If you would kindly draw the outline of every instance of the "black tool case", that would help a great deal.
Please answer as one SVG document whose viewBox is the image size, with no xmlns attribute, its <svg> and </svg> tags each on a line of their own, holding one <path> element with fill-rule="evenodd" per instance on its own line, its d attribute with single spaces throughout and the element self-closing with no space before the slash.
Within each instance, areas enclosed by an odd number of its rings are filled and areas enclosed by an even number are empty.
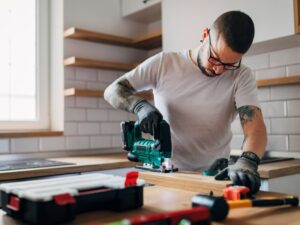
<svg viewBox="0 0 300 225">
<path fill-rule="evenodd" d="M 2 208 L 9 216 L 26 222 L 31 224 L 42 225 L 49 225 L 63 223 L 70 221 L 79 213 L 95 210 L 105 209 L 119 211 L 134 209 L 143 206 L 143 191 L 144 181 L 138 178 L 133 185 L 131 181 L 130 187 L 124 177 L 98 173 L 89 174 L 65 176 L 57 178 L 50 178 L 31 181 L 26 181 L 0 184 L 0 189 Z"/>
</svg>

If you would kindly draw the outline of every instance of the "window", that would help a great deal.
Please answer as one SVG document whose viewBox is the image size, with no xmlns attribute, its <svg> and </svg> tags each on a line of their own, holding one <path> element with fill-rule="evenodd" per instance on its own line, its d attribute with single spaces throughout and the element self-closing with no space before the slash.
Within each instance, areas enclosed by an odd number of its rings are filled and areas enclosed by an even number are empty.
<svg viewBox="0 0 300 225">
<path fill-rule="evenodd" d="M 0 0 L 0 25 L 1 29 L 0 42 L 0 130 L 7 130 L 42 129 L 49 129 L 49 114 L 49 59 L 50 55 L 49 44 L 49 27 L 48 22 L 49 11 L 48 0 Z"/>
</svg>

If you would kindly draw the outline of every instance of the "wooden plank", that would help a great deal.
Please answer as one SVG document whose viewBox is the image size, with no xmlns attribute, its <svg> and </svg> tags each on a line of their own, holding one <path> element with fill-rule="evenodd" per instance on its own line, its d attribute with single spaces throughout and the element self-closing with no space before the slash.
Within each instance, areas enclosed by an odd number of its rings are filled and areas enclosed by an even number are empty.
<svg viewBox="0 0 300 225">
<path fill-rule="evenodd" d="M 88 30 L 72 27 L 64 31 L 64 37 L 67 38 L 75 39 L 79 40 L 90 41 L 100 43 L 105 43 L 109 44 L 129 47 L 147 50 L 149 50 L 157 48 L 162 47 L 162 35 L 161 31 L 154 32 L 147 34 L 134 38 L 125 37 L 98 32 L 90 31 Z"/>
<path fill-rule="evenodd" d="M 300 0 L 294 0 L 294 19 L 295 29 L 295 33 L 300 33 Z"/>
<path fill-rule="evenodd" d="M 276 162 L 272 163 L 264 164 L 259 165 L 259 173 L 261 177 L 261 178 L 270 179 L 278 177 L 286 176 L 300 173 L 300 160 L 298 159 L 296 160 L 292 160 L 280 162 Z"/>
<path fill-rule="evenodd" d="M 212 191 L 217 195 L 222 194 L 225 187 L 231 183 L 230 181 L 217 181 L 213 179 L 215 177 L 203 176 L 199 173 L 173 172 L 175 173 L 160 173 L 152 172 L 144 171 L 146 172 L 141 172 L 139 177 L 143 179 L 148 183 L 166 187 L 171 187 L 176 189 L 180 189 L 190 191 L 195 191 L 199 193 L 203 193 L 208 194 Z"/>
<path fill-rule="evenodd" d="M 64 92 L 65 96 L 73 96 L 90 97 L 103 97 L 103 95 L 104 91 L 100 90 L 94 90 L 82 89 L 72 88 L 68 88 L 70 89 L 65 89 Z"/>
<path fill-rule="evenodd" d="M 162 47 L 162 34 L 159 30 L 158 32 L 154 32 L 144 35 L 141 36 L 135 39 L 134 38 L 133 45 L 134 47 L 139 48 L 145 49 L 148 50 L 157 48 Z"/>
<path fill-rule="evenodd" d="M 282 85 L 295 84 L 299 84 L 300 82 L 300 76 L 295 76 L 291 77 L 287 77 L 275 78 L 259 80 L 255 81 L 257 82 L 257 86 L 260 87 L 275 86 Z"/>
<path fill-rule="evenodd" d="M 62 131 L 41 130 L 40 130 L 24 130 L 20 131 L 1 131 L 0 134 L 0 138 L 5 138 L 22 137 L 36 137 L 59 136 L 63 136 L 64 132 Z"/>
<path fill-rule="evenodd" d="M 64 31 L 64 37 L 67 38 L 82 40 L 96 42 L 100 43 L 104 43 L 130 47 L 132 44 L 132 38 L 130 38 L 119 36 L 102 33 L 98 32 L 90 31 L 73 27 L 70 28 Z"/>
<path fill-rule="evenodd" d="M 67 96 L 73 96 L 90 97 L 103 97 L 104 91 L 102 90 L 95 90 L 81 89 L 73 88 L 69 88 L 64 90 L 64 95 Z M 151 91 L 144 91 L 138 93 L 134 95 L 136 95 L 145 99 L 149 100 L 153 100 L 153 95 Z"/>
<path fill-rule="evenodd" d="M 69 57 L 64 60 L 64 66 L 77 67 L 96 68 L 101 69 L 116 70 L 125 71 L 129 71 L 133 69 L 138 65 L 134 64 L 128 64 L 113 62 L 97 60 L 89 59 L 79 58 L 72 56 L 74 57 Z"/>
</svg>

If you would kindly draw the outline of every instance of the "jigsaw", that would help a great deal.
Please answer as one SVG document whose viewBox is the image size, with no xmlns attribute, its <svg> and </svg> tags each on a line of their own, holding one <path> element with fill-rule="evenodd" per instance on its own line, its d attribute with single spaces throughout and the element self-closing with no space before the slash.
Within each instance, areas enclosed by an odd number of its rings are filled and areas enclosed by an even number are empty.
<svg viewBox="0 0 300 225">
<path fill-rule="evenodd" d="M 136 166 L 137 168 L 149 170 L 157 172 L 173 172 L 178 170 L 170 161 L 172 153 L 172 146 L 171 141 L 170 128 L 168 124 L 165 120 L 162 120 L 159 126 L 157 134 L 153 134 L 153 139 L 147 139 L 143 138 L 141 129 L 138 122 L 132 121 L 122 121 L 121 124 L 123 147 L 124 150 L 128 151 L 128 160 L 138 162 L 143 162 L 143 166 Z"/>
</svg>

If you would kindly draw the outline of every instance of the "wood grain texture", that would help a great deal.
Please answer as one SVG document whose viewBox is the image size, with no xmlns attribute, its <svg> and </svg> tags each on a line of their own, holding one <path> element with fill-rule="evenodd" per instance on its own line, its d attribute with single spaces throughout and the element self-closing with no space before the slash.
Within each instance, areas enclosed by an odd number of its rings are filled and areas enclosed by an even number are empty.
<svg viewBox="0 0 300 225">
<path fill-rule="evenodd" d="M 0 134 L 0 138 L 7 138 L 24 137 L 44 137 L 59 136 L 63 136 L 64 132 L 63 131 L 59 131 L 41 130 L 23 130 L 21 131 L 1 131 Z"/>
<path fill-rule="evenodd" d="M 300 76 L 295 76 L 291 77 L 287 77 L 275 78 L 267 79 L 257 80 L 257 86 L 259 87 L 276 86 L 281 85 L 298 84 L 300 83 Z"/>
<path fill-rule="evenodd" d="M 64 64 L 65 66 L 74 67 L 96 68 L 101 69 L 115 70 L 124 71 L 129 71 L 133 69 L 138 65 L 134 64 L 128 64 L 113 62 L 97 60 L 80 58 L 72 56 L 73 57 L 69 57 L 64 60 Z"/>
<path fill-rule="evenodd" d="M 107 43 L 107 44 L 123 46 L 140 49 L 149 50 L 162 47 L 162 33 L 159 31 L 153 32 L 133 38 L 126 37 L 97 32 L 87 30 L 73 27 L 72 27 L 64 31 L 64 37 L 67 38 L 75 39 L 79 40 L 90 41 L 100 43 Z"/>
<path fill-rule="evenodd" d="M 295 33 L 300 33 L 300 0 L 294 0 L 294 19 L 295 29 Z"/>
<path fill-rule="evenodd" d="M 183 172 L 165 173 L 161 173 L 151 172 L 146 171 L 144 172 L 140 172 L 140 177 L 148 183 L 166 187 L 170 187 L 183 190 L 192 191 L 205 194 L 209 194 L 211 190 L 212 192 L 218 195 L 223 194 L 223 189 L 232 182 L 228 181 L 218 181 L 214 180 L 214 177 L 203 176 L 199 173 Z"/>
</svg>

